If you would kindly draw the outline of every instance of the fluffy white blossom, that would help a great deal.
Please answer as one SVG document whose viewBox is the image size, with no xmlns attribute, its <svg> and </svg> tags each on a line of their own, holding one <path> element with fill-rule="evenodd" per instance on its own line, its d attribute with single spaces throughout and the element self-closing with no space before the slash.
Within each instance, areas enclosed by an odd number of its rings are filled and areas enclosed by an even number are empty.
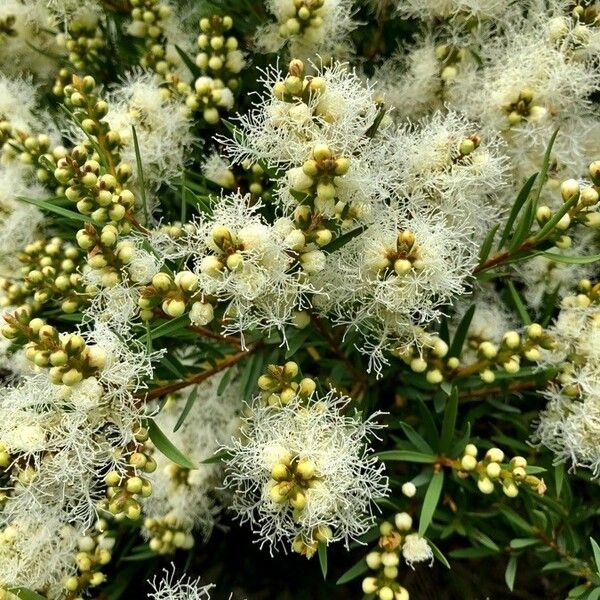
<svg viewBox="0 0 600 600">
<path fill-rule="evenodd" d="M 278 52 L 287 42 L 289 54 L 296 58 L 304 58 L 319 55 L 323 57 L 336 57 L 347 54 L 352 47 L 347 35 L 358 25 L 352 18 L 352 3 L 348 0 L 323 0 L 294 2 L 294 0 L 267 0 L 266 8 L 275 17 L 276 22 L 260 27 L 255 35 L 255 42 L 258 50 L 262 52 Z"/>
<path fill-rule="evenodd" d="M 155 576 L 150 582 L 153 591 L 148 594 L 148 598 L 152 600 L 210 600 L 210 590 L 215 587 L 213 584 L 203 585 L 200 584 L 200 579 L 194 579 L 186 576 L 176 577 L 175 572 L 175 568 L 173 565 L 171 569 L 163 569 L 163 575 L 159 580 Z"/>
<path fill-rule="evenodd" d="M 119 134 L 124 145 L 120 152 L 122 159 L 130 164 L 135 171 L 137 167 L 132 127 L 135 127 L 145 182 L 152 186 L 157 186 L 179 174 L 184 164 L 184 152 L 189 149 L 194 139 L 190 130 L 190 120 L 183 106 L 177 99 L 173 99 L 166 89 L 160 87 L 154 75 L 150 72 L 136 71 L 129 74 L 121 84 L 113 88 L 108 98 L 110 108 L 105 121 Z"/>
<path fill-rule="evenodd" d="M 281 408 L 265 406 L 256 400 L 245 420 L 239 438 L 234 438 L 226 450 L 231 454 L 227 461 L 225 486 L 233 492 L 232 509 L 242 521 L 250 523 L 260 543 L 269 545 L 273 549 L 293 544 L 314 547 L 317 540 L 331 542 L 343 539 L 346 545 L 364 533 L 373 523 L 376 498 L 386 495 L 388 490 L 383 464 L 372 455 L 369 444 L 379 427 L 374 421 L 375 415 L 363 421 L 359 415 L 343 414 L 349 399 L 340 397 L 333 391 L 322 397 L 314 396 L 304 406 L 296 400 Z"/>
<path fill-rule="evenodd" d="M 331 256 L 328 269 L 315 282 L 325 294 L 315 299 L 318 311 L 334 314 L 337 321 L 359 331 L 368 341 L 359 347 L 370 355 L 370 365 L 379 371 L 386 360 L 383 352 L 391 348 L 400 349 L 415 341 L 415 327 L 429 323 L 441 316 L 441 306 L 450 301 L 465 290 L 467 279 L 474 265 L 475 259 L 461 232 L 426 214 L 406 216 L 395 209 L 383 214 L 380 222 L 374 224 Z"/>
<path fill-rule="evenodd" d="M 414 563 L 428 561 L 431 565 L 434 559 L 433 552 L 426 539 L 420 536 L 416 533 L 412 533 L 404 536 L 402 547 L 402 555 L 407 564 L 412 567 Z"/>
</svg>

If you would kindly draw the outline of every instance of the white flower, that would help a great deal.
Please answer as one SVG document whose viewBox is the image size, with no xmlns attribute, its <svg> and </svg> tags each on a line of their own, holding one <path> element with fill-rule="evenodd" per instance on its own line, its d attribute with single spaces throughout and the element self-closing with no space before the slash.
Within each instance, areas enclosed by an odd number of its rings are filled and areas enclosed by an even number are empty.
<svg viewBox="0 0 600 600">
<path fill-rule="evenodd" d="M 321 534 L 329 541 L 344 540 L 346 545 L 366 531 L 373 524 L 374 499 L 387 494 L 388 489 L 383 464 L 372 456 L 368 444 L 378 428 L 374 421 L 375 415 L 363 422 L 359 415 L 341 414 L 348 402 L 348 398 L 339 398 L 334 390 L 323 397 L 313 396 L 304 407 L 296 400 L 280 409 L 262 405 L 258 400 L 252 405 L 250 415 L 245 419 L 240 438 L 234 439 L 227 449 L 231 455 L 227 462 L 225 486 L 233 492 L 232 509 L 243 522 L 248 521 L 258 537 L 258 541 L 274 549 L 300 543 L 312 547 Z"/>
<path fill-rule="evenodd" d="M 203 164 L 203 175 L 209 180 L 226 189 L 233 189 L 235 186 L 235 177 L 230 168 L 230 165 L 216 152 L 212 152 Z"/>
<path fill-rule="evenodd" d="M 212 583 L 204 586 L 200 585 L 200 579 L 195 579 L 185 576 L 175 578 L 175 568 L 173 564 L 170 569 L 163 569 L 163 575 L 158 581 L 155 576 L 150 582 L 153 591 L 147 595 L 150 600 L 210 600 L 210 590 L 215 587 Z"/>
<path fill-rule="evenodd" d="M 156 187 L 180 173 L 184 163 L 184 154 L 191 146 L 193 139 L 190 129 L 191 123 L 179 101 L 169 97 L 151 72 L 135 71 L 128 74 L 123 82 L 112 89 L 108 97 L 109 109 L 106 119 L 112 129 L 118 132 L 124 145 L 120 152 L 123 161 L 129 163 L 136 172 L 137 164 L 132 130 L 134 126 L 137 136 L 145 184 Z"/>
<path fill-rule="evenodd" d="M 337 321 L 358 330 L 367 341 L 359 346 L 363 352 L 370 354 L 370 366 L 380 372 L 381 366 L 387 362 L 383 351 L 392 348 L 399 349 L 415 341 L 415 326 L 427 324 L 441 315 L 440 307 L 464 291 L 471 271 L 475 264 L 473 251 L 457 227 L 451 228 L 432 215 L 404 216 L 399 211 L 391 209 L 381 215 L 381 221 L 373 225 L 329 257 L 328 268 L 312 280 L 325 295 L 315 299 L 316 308 L 322 313 L 332 313 Z"/>
<path fill-rule="evenodd" d="M 407 564 L 412 567 L 415 562 L 422 562 L 429 561 L 431 566 L 433 562 L 433 552 L 426 539 L 420 536 L 416 533 L 405 535 L 402 546 L 402 554 Z"/>
<path fill-rule="evenodd" d="M 278 21 L 259 28 L 255 36 L 257 49 L 262 52 L 277 52 L 284 44 L 288 43 L 288 49 L 291 56 L 299 58 L 311 57 L 317 55 L 324 57 L 337 56 L 348 53 L 351 48 L 348 35 L 358 24 L 352 20 L 352 3 L 348 0 L 324 0 L 319 8 L 315 3 L 305 1 L 296 3 L 292 0 L 267 0 L 266 5 L 267 9 Z"/>
</svg>

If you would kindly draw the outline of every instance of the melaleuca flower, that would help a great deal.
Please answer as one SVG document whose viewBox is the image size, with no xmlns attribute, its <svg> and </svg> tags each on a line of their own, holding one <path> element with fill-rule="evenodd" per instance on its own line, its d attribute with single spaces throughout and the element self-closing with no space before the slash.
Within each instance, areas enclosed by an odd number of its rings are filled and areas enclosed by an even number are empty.
<svg viewBox="0 0 600 600">
<path fill-rule="evenodd" d="M 426 539 L 420 536 L 416 533 L 412 533 L 405 536 L 402 547 L 402 555 L 407 564 L 412 567 L 415 562 L 428 562 L 432 564 L 434 559 L 433 552 Z"/>
<path fill-rule="evenodd" d="M 386 132 L 389 137 L 387 165 L 397 173 L 397 192 L 416 211 L 424 205 L 444 215 L 447 219 L 460 223 L 462 228 L 472 226 L 474 231 L 487 231 L 487 223 L 498 213 L 493 198 L 504 186 L 508 159 L 502 154 L 502 147 L 497 137 L 491 134 L 486 139 L 482 139 L 475 125 L 453 111 L 443 113 L 437 112 L 429 119 L 393 132 Z"/>
<path fill-rule="evenodd" d="M 473 252 L 460 231 L 445 225 L 432 215 L 405 216 L 396 210 L 388 210 L 380 220 L 332 255 L 330 265 L 322 277 L 314 278 L 314 282 L 326 294 L 315 298 L 315 305 L 320 312 L 333 313 L 336 320 L 360 332 L 367 342 L 359 347 L 370 356 L 370 366 L 379 371 L 386 360 L 383 352 L 392 348 L 399 349 L 413 342 L 416 335 L 415 326 L 429 323 L 440 316 L 442 306 L 464 291 L 470 273 L 475 263 Z"/>
<path fill-rule="evenodd" d="M 6 521 L 2 520 L 0 527 L 0 585 L 4 588 L 13 588 L 17 587 L 44 590 L 47 598 L 61 598 L 64 594 L 64 579 L 74 571 L 73 557 L 77 548 L 77 540 L 82 534 L 82 530 L 73 527 L 66 522 L 53 509 L 38 509 Z"/>
<path fill-rule="evenodd" d="M 292 547 L 295 551 L 311 556 L 316 550 L 317 544 L 342 540 L 347 544 L 364 533 L 373 523 L 376 498 L 386 495 L 388 490 L 383 464 L 371 455 L 369 444 L 379 427 L 374 420 L 376 413 L 364 422 L 358 414 L 343 414 L 349 398 L 340 397 L 333 391 L 324 396 L 313 395 L 304 406 L 298 399 L 280 408 L 266 406 L 257 400 L 250 408 L 249 415 L 245 418 L 238 438 L 234 438 L 227 450 L 225 486 L 233 493 L 232 509 L 242 522 L 249 522 L 261 545 L 268 544 L 272 549 Z"/>
<path fill-rule="evenodd" d="M 210 154 L 203 166 L 203 175 L 210 181 L 225 189 L 233 189 L 235 186 L 235 177 L 227 161 L 225 161 L 216 151 L 215 153 Z"/>
<path fill-rule="evenodd" d="M 170 439 L 198 468 L 190 470 L 176 465 L 160 453 L 156 453 L 157 470 L 149 478 L 152 483 L 153 494 L 143 502 L 146 532 L 152 549 L 161 553 L 170 553 L 180 544 L 185 545 L 193 542 L 192 533 L 198 532 L 202 538 L 207 539 L 214 527 L 220 508 L 213 490 L 221 484 L 222 468 L 219 464 L 201 464 L 213 454 L 219 445 L 226 442 L 239 426 L 240 388 L 235 379 L 219 394 L 223 376 L 215 376 L 185 394 L 195 394 L 196 400 L 180 428 L 174 431 L 186 396 L 180 396 L 167 402 L 155 419 L 162 430 L 169 432 Z M 172 543 L 165 543 L 161 535 L 155 535 L 155 531 L 175 530 Z"/>
<path fill-rule="evenodd" d="M 12 75 L 25 73 L 32 73 L 42 78 L 46 77 L 56 69 L 55 59 L 51 55 L 56 54 L 58 49 L 55 38 L 48 30 L 48 26 L 52 19 L 51 13 L 48 9 L 47 3 L 34 0 L 4 0 L 0 6 L 0 22 L 13 22 L 9 29 L 10 35 L 2 35 L 2 56 L 0 60 L 0 72 Z M 36 40 L 36 48 L 32 47 L 31 40 Z"/>
<path fill-rule="evenodd" d="M 170 570 L 165 568 L 161 578 L 154 577 L 150 582 L 152 590 L 147 596 L 152 600 L 210 600 L 210 590 L 216 586 L 210 584 L 202 586 L 199 579 L 194 579 L 184 576 L 176 578 L 175 573 L 175 568 L 173 565 Z"/>
<path fill-rule="evenodd" d="M 226 152 L 234 162 L 263 162 L 273 169 L 286 171 L 286 176 L 278 180 L 277 199 L 288 213 L 298 205 L 298 195 L 310 194 L 316 196 L 315 207 L 328 218 L 349 209 L 356 219 L 366 221 L 389 194 L 390 180 L 395 172 L 388 169 L 384 159 L 388 151 L 385 141 L 368 135 L 370 128 L 374 126 L 380 110 L 372 96 L 372 89 L 364 84 L 356 74 L 341 63 L 318 69 L 314 77 L 305 76 L 303 63 L 297 60 L 290 63 L 290 73 L 283 81 L 281 73 L 275 69 L 266 70 L 263 81 L 267 89 L 259 105 L 250 112 L 238 118 L 240 134 L 235 141 L 222 139 Z"/>
<path fill-rule="evenodd" d="M 123 146 L 120 150 L 121 159 L 137 169 L 136 156 L 132 128 L 135 127 L 145 183 L 154 187 L 172 178 L 180 172 L 184 163 L 184 154 L 191 146 L 193 139 L 190 129 L 191 122 L 182 105 L 176 98 L 172 98 L 168 91 L 160 86 L 151 72 L 135 71 L 128 74 L 121 85 L 115 86 L 108 97 L 109 109 L 106 119 L 111 128 L 119 134 Z"/>
<path fill-rule="evenodd" d="M 267 0 L 266 5 L 268 10 L 278 21 L 259 28 L 255 36 L 255 40 L 258 50 L 262 52 L 278 52 L 287 42 L 289 54 L 294 57 L 303 58 L 319 55 L 323 57 L 346 55 L 352 47 L 347 35 L 358 25 L 352 19 L 352 4 L 347 0 L 302 0 L 298 3 L 291 0 Z"/>
<path fill-rule="evenodd" d="M 489 19 L 496 19 L 505 17 L 508 8 L 513 4 L 515 0 L 404 0 L 397 3 L 397 9 L 402 15 L 419 18 L 424 20 L 445 19 L 456 19 L 461 22 L 470 19 L 482 20 Z"/>
<path fill-rule="evenodd" d="M 559 384 L 553 385 L 544 393 L 548 400 L 547 406 L 540 414 L 534 439 L 554 452 L 557 462 L 568 461 L 574 467 L 589 468 L 596 476 L 600 471 L 600 452 L 596 443 L 600 430 L 600 313 L 597 303 L 591 303 L 586 295 L 568 297 L 564 299 L 558 318 L 549 331 L 555 341 L 554 347 L 542 354 L 541 364 L 560 368 Z"/>
<path fill-rule="evenodd" d="M 313 291 L 302 270 L 298 268 L 298 253 L 289 237 L 289 227 L 268 223 L 259 215 L 260 203 L 251 204 L 250 196 L 236 195 L 223 197 L 213 208 L 212 215 L 198 218 L 179 243 L 191 251 L 189 257 L 193 261 L 198 278 L 198 289 L 204 295 L 216 298 L 225 305 L 224 330 L 228 332 L 242 332 L 253 327 L 269 328 L 274 327 L 281 328 L 292 319 L 294 311 L 307 305 L 307 294 Z"/>
</svg>

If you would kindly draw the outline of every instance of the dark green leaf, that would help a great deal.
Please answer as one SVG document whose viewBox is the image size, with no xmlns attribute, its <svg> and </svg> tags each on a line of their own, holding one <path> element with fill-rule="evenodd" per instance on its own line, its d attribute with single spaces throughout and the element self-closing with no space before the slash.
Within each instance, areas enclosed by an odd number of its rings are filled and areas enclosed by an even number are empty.
<svg viewBox="0 0 600 600">
<path fill-rule="evenodd" d="M 198 386 L 194 386 L 192 390 L 188 396 L 186 403 L 173 429 L 174 432 L 178 431 L 183 424 L 186 418 L 194 404 L 197 398 L 198 394 Z"/>
<path fill-rule="evenodd" d="M 548 234 L 553 231 L 554 228 L 560 220 L 579 200 L 579 196 L 575 194 L 575 196 L 563 204 L 559 209 L 544 225 L 535 235 L 534 238 L 535 242 L 542 240 Z"/>
<path fill-rule="evenodd" d="M 540 256 L 540 255 L 546 258 L 555 262 L 563 263 L 568 264 L 590 264 L 596 262 L 600 260 L 600 254 L 584 256 L 578 256 L 562 255 L 557 253 L 549 252 L 541 252 L 536 255 Z"/>
<path fill-rule="evenodd" d="M 232 455 L 226 450 L 222 450 L 217 452 L 212 456 L 208 458 L 201 461 L 201 464 L 215 464 L 221 462 L 225 459 L 229 458 Z"/>
<path fill-rule="evenodd" d="M 499 222 L 489 231 L 484 240 L 480 249 L 478 257 L 478 264 L 483 264 L 487 259 L 490 253 L 495 236 L 500 226 Z"/>
<path fill-rule="evenodd" d="M 365 228 L 363 227 L 357 227 L 336 238 L 328 244 L 322 247 L 321 249 L 327 253 L 331 253 L 340 249 L 341 248 L 354 238 L 363 232 Z"/>
<path fill-rule="evenodd" d="M 337 580 L 336 585 L 341 585 L 349 582 L 355 579 L 368 571 L 368 567 L 364 557 L 349 569 Z"/>
<path fill-rule="evenodd" d="M 508 561 L 507 566 L 505 572 L 505 581 L 508 587 L 511 592 L 513 591 L 517 568 L 518 558 L 516 555 L 511 555 Z"/>
<path fill-rule="evenodd" d="M 534 174 L 526 182 L 521 189 L 511 209 L 509 216 L 502 233 L 500 241 L 497 247 L 499 250 L 505 245 L 508 239 L 514 223 L 521 209 L 525 203 L 530 193 L 538 174 Z"/>
<path fill-rule="evenodd" d="M 320 542 L 318 546 L 318 553 L 319 561 L 324 580 L 326 579 L 328 566 L 327 553 L 327 546 L 325 542 Z"/>
<path fill-rule="evenodd" d="M 448 352 L 448 357 L 456 357 L 460 356 L 476 307 L 473 303 L 463 316 L 457 328 Z"/>
<path fill-rule="evenodd" d="M 516 538 L 510 541 L 510 547 L 514 549 L 519 549 L 529 547 L 538 544 L 539 542 L 537 538 Z"/>
<path fill-rule="evenodd" d="M 185 51 L 180 48 L 176 43 L 175 48 L 180 57 L 192 75 L 196 78 L 202 75 L 201 69 L 196 65 L 194 61 L 192 61 Z"/>
<path fill-rule="evenodd" d="M 417 450 L 424 453 L 433 453 L 433 449 L 421 435 L 411 426 L 407 423 L 401 421 L 399 424 L 408 439 Z"/>
<path fill-rule="evenodd" d="M 143 168 L 135 126 L 132 125 L 132 130 L 137 169 L 137 178 L 139 182 L 139 188 L 142 201 L 145 223 L 147 225 L 149 220 L 149 216 L 146 196 L 144 179 Z"/>
<path fill-rule="evenodd" d="M 524 325 L 530 325 L 532 322 L 524 302 L 520 296 L 513 283 L 510 280 L 508 283 L 508 288 L 511 299 Z"/>
<path fill-rule="evenodd" d="M 592 546 L 594 558 L 594 561 L 596 566 L 596 570 L 599 574 L 600 572 L 600 547 L 596 541 L 591 537 L 590 536 L 590 541 Z"/>
<path fill-rule="evenodd" d="M 93 224 L 94 222 L 91 218 L 78 212 L 72 211 L 43 200 L 36 199 L 19 196 L 16 199 L 34 205 L 43 210 L 57 214 L 67 218 L 71 220 L 80 221 Z"/>
<path fill-rule="evenodd" d="M 188 469 L 196 469 L 195 465 L 179 450 L 171 442 L 162 431 L 153 419 L 148 419 L 147 424 L 150 438 L 157 449 L 174 463 Z"/>
<path fill-rule="evenodd" d="M 12 588 L 6 588 L 7 591 L 17 596 L 22 600 L 46 600 L 46 598 L 34 591 L 21 587 L 14 587 Z"/>
<path fill-rule="evenodd" d="M 454 386 L 446 404 L 440 438 L 440 452 L 445 453 L 450 449 L 451 443 L 455 433 L 458 408 L 458 388 Z"/>
<path fill-rule="evenodd" d="M 388 451 L 383 451 L 375 454 L 381 461 L 400 461 L 405 462 L 428 463 L 434 463 L 437 458 L 435 455 L 422 453 L 408 450 L 392 450 Z"/>
<path fill-rule="evenodd" d="M 189 323 L 188 315 L 184 315 L 181 316 L 161 324 L 141 337 L 142 342 L 146 342 L 146 336 L 149 335 L 154 340 L 161 337 L 171 335 L 187 327 Z"/>
<path fill-rule="evenodd" d="M 441 471 L 435 472 L 430 482 L 424 497 L 419 520 L 419 527 L 418 532 L 421 537 L 424 536 L 432 520 L 440 498 L 443 487 L 444 479 L 444 471 L 440 470 Z"/>
<path fill-rule="evenodd" d="M 428 539 L 428 543 L 431 548 L 434 555 L 446 568 L 450 569 L 451 567 L 449 562 L 443 554 L 439 549 L 432 541 Z"/>
</svg>

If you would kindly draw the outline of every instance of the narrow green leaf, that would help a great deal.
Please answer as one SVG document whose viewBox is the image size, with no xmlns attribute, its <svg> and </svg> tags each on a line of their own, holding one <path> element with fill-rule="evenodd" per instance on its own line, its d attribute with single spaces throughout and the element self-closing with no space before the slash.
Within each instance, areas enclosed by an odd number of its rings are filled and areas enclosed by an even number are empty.
<svg viewBox="0 0 600 600">
<path fill-rule="evenodd" d="M 196 466 L 178 449 L 177 449 L 161 430 L 154 419 L 148 419 L 147 423 L 149 434 L 151 440 L 158 450 L 174 463 L 188 469 L 196 469 Z"/>
<path fill-rule="evenodd" d="M 318 553 L 319 561 L 324 580 L 326 579 L 328 567 L 327 551 L 327 547 L 326 543 L 322 542 L 318 546 Z"/>
<path fill-rule="evenodd" d="M 405 422 L 400 422 L 399 424 L 408 439 L 417 450 L 424 453 L 433 453 L 433 449 L 427 442 L 412 426 Z"/>
<path fill-rule="evenodd" d="M 43 596 L 34 591 L 21 587 L 15 587 L 11 588 L 4 588 L 9 592 L 20 598 L 22 600 L 46 600 L 45 596 Z"/>
<path fill-rule="evenodd" d="M 449 556 L 453 558 L 478 558 L 496 555 L 497 553 L 496 551 L 486 547 L 470 547 L 456 550 L 450 552 Z"/>
<path fill-rule="evenodd" d="M 337 580 L 336 585 L 342 585 L 351 581 L 355 579 L 368 571 L 368 566 L 364 557 L 349 569 Z"/>
<path fill-rule="evenodd" d="M 525 240 L 529 236 L 534 218 L 534 203 L 532 199 L 529 199 L 526 203 L 524 209 L 512 235 L 508 248 L 510 252 L 514 252 Z"/>
<path fill-rule="evenodd" d="M 434 463 L 437 459 L 436 455 L 406 450 L 391 450 L 389 451 L 383 451 L 375 454 L 380 460 L 385 461 L 415 462 L 416 463 Z"/>
<path fill-rule="evenodd" d="M 529 547 L 535 545 L 539 543 L 538 539 L 534 538 L 516 538 L 510 541 L 510 547 L 514 549 L 519 549 Z"/>
<path fill-rule="evenodd" d="M 181 316 L 161 324 L 141 337 L 141 341 L 145 343 L 148 334 L 154 340 L 164 336 L 171 335 L 182 329 L 186 328 L 189 323 L 188 315 L 184 315 Z"/>
<path fill-rule="evenodd" d="M 585 256 L 573 256 L 563 255 L 551 252 L 541 252 L 537 254 L 555 262 L 563 263 L 568 264 L 590 264 L 596 262 L 600 260 L 600 254 Z"/>
<path fill-rule="evenodd" d="M 196 78 L 202 75 L 201 69 L 196 65 L 194 61 L 192 61 L 185 51 L 180 48 L 176 43 L 175 48 L 181 59 L 193 76 Z"/>
<path fill-rule="evenodd" d="M 590 537 L 590 541 L 592 546 L 596 568 L 597 572 L 600 573 L 600 547 L 596 541 L 595 542 L 594 538 Z"/>
<path fill-rule="evenodd" d="M 222 450 L 217 452 L 212 456 L 208 458 L 201 461 L 201 464 L 215 464 L 221 462 L 225 459 L 230 457 L 232 455 L 226 450 Z"/>
<path fill-rule="evenodd" d="M 320 248 L 324 251 L 329 254 L 340 249 L 341 248 L 354 238 L 363 232 L 365 228 L 363 227 L 357 227 L 336 238 L 328 244 Z"/>
<path fill-rule="evenodd" d="M 508 561 L 507 566 L 505 572 L 505 581 L 510 591 L 512 592 L 514 588 L 514 584 L 516 575 L 518 561 L 518 557 L 515 555 L 511 555 Z"/>
<path fill-rule="evenodd" d="M 139 182 L 139 186 L 143 209 L 144 214 L 145 224 L 148 224 L 149 216 L 146 196 L 144 178 L 143 170 L 137 135 L 135 127 L 132 124 L 132 130 L 137 169 L 137 177 Z"/>
<path fill-rule="evenodd" d="M 538 175 L 537 173 L 530 177 L 521 189 L 514 203 L 504 228 L 497 248 L 500 249 L 504 247 L 509 237 L 514 222 L 527 199 Z"/>
<path fill-rule="evenodd" d="M 560 220 L 579 200 L 579 196 L 575 194 L 575 196 L 563 204 L 560 208 L 544 225 L 534 236 L 534 240 L 537 242 L 543 239 L 547 234 L 551 232 Z"/>
<path fill-rule="evenodd" d="M 301 330 L 297 331 L 292 335 L 288 336 L 288 348 L 285 354 L 285 358 L 288 359 L 294 356 L 298 350 L 302 348 L 310 334 L 310 328 L 306 328 Z"/>
<path fill-rule="evenodd" d="M 444 471 L 440 470 L 434 474 L 429 484 L 424 498 L 419 520 L 419 527 L 418 532 L 420 536 L 424 536 L 432 520 L 442 492 L 444 480 Z"/>
<path fill-rule="evenodd" d="M 564 464 L 559 464 L 555 466 L 554 473 L 555 477 L 556 493 L 558 499 L 560 497 L 564 481 L 565 473 L 565 468 Z"/>
<path fill-rule="evenodd" d="M 508 288 L 511 299 L 524 325 L 530 325 L 532 322 L 524 302 L 515 287 L 512 281 L 508 281 Z"/>
<path fill-rule="evenodd" d="M 449 450 L 455 432 L 458 407 L 458 388 L 454 386 L 446 404 L 442 425 L 440 437 L 440 452 L 445 453 Z"/>
<path fill-rule="evenodd" d="M 450 563 L 444 555 L 439 549 L 432 541 L 428 539 L 427 541 L 432 550 L 432 551 L 434 555 L 446 568 L 451 569 Z"/>
<path fill-rule="evenodd" d="M 478 257 L 478 264 L 483 264 L 487 259 L 490 253 L 493 243 L 496 234 L 500 226 L 499 222 L 489 231 L 484 240 L 480 249 Z"/>
<path fill-rule="evenodd" d="M 20 196 L 16 196 L 18 200 L 34 205 L 43 210 L 57 214 L 72 220 L 94 224 L 94 221 L 89 217 L 77 212 L 69 210 L 51 203 L 47 201 Z"/>
<path fill-rule="evenodd" d="M 198 386 L 194 386 L 187 399 L 184 407 L 174 427 L 173 431 L 177 432 L 183 424 L 186 418 L 194 404 L 197 398 L 198 394 Z"/>
<path fill-rule="evenodd" d="M 553 132 L 545 152 L 541 169 L 539 174 L 537 187 L 534 195 L 533 206 L 535 210 L 543 189 L 548 177 L 548 169 L 549 171 L 551 153 L 557 136 L 559 132 L 558 128 Z"/>
<path fill-rule="evenodd" d="M 456 357 L 460 356 L 468 331 L 476 309 L 476 305 L 472 304 L 463 316 L 457 328 L 448 352 L 448 357 Z"/>
</svg>

